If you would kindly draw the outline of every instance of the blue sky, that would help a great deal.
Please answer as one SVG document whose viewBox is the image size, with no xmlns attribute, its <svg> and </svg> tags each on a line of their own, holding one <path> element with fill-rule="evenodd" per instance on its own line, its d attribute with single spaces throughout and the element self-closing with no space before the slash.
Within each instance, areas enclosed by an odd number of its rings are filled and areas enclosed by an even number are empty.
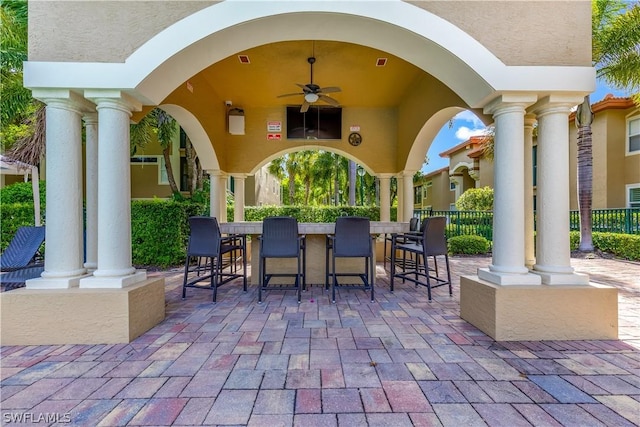
<svg viewBox="0 0 640 427">
<path fill-rule="evenodd" d="M 448 165 L 448 159 L 439 156 L 440 153 L 468 139 L 472 136 L 480 134 L 484 128 L 484 124 L 470 111 L 465 111 L 458 114 L 454 119 L 454 125 L 450 129 L 448 124 L 445 124 L 436 137 L 428 152 L 429 163 L 422 168 L 422 173 L 429 173 L 442 168 Z M 591 94 L 591 103 L 597 102 L 603 99 L 609 92 L 616 96 L 628 96 L 625 92 L 618 90 L 609 87 L 601 81 L 596 81 L 596 91 Z"/>
</svg>

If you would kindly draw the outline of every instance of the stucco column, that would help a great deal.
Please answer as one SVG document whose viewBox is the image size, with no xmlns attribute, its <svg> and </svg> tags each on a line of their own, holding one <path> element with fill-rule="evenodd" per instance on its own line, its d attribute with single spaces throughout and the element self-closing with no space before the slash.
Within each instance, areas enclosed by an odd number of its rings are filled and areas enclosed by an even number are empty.
<svg viewBox="0 0 640 427">
<path fill-rule="evenodd" d="M 90 272 L 94 271 L 97 267 L 97 256 L 98 250 L 97 246 L 98 236 L 97 226 L 98 216 L 98 118 L 97 113 L 90 113 L 83 116 L 85 127 L 85 186 L 86 190 L 85 197 L 85 261 L 84 266 Z"/>
<path fill-rule="evenodd" d="M 222 210 L 221 208 L 220 185 L 219 181 L 223 178 L 221 171 L 217 170 L 211 170 L 207 171 L 210 177 L 210 216 L 217 218 L 219 223 L 221 222 L 221 214 Z M 226 218 L 226 215 L 223 216 Z"/>
<path fill-rule="evenodd" d="M 218 178 L 218 201 L 220 208 L 220 213 L 219 222 L 228 222 L 227 217 L 227 191 L 228 175 L 222 171 Z"/>
<path fill-rule="evenodd" d="M 524 200 L 525 222 L 524 228 L 525 236 L 525 266 L 531 268 L 535 263 L 535 244 L 534 221 L 533 190 L 533 129 L 536 119 L 534 114 L 526 114 L 524 120 L 524 169 L 525 173 L 524 178 Z"/>
<path fill-rule="evenodd" d="M 537 212 L 537 238 L 536 262 L 532 271 L 540 275 L 544 284 L 588 284 L 588 276 L 575 274 L 570 262 L 569 211 L 569 130 L 568 116 L 572 107 L 580 103 L 582 99 L 574 99 L 560 100 L 545 98 L 534 106 L 533 111 L 538 117 Z"/>
<path fill-rule="evenodd" d="M 42 97 L 34 91 L 34 96 L 46 102 L 46 242 L 45 269 L 40 278 L 26 281 L 26 287 L 36 289 L 77 287 L 80 279 L 86 274 L 83 262 L 82 159 L 82 139 L 81 108 L 82 98 L 68 91 L 60 91 L 57 97 Z"/>
<path fill-rule="evenodd" d="M 540 284 L 540 277 L 529 273 L 524 264 L 525 255 L 524 234 L 524 146 L 524 119 L 526 100 L 517 100 L 511 101 L 501 98 L 484 109 L 486 113 L 493 114 L 495 126 L 494 147 L 494 208 L 493 231 L 493 250 L 492 263 L 488 269 L 478 269 L 478 277 L 495 284 L 508 285 L 521 285 Z"/>
<path fill-rule="evenodd" d="M 403 176 L 403 214 L 401 218 L 400 222 L 409 222 L 413 215 L 414 205 L 414 198 L 413 177 L 416 171 L 406 171 L 406 170 L 402 172 Z"/>
<path fill-rule="evenodd" d="M 396 192 L 397 202 L 397 222 L 402 222 L 404 217 L 404 201 L 403 203 L 404 197 L 404 179 L 402 174 L 397 174 L 396 177 L 397 188 Z"/>
<path fill-rule="evenodd" d="M 380 221 L 390 221 L 390 183 L 392 174 L 379 174 L 378 176 L 380 184 Z"/>
<path fill-rule="evenodd" d="M 245 193 L 245 186 L 246 174 L 230 174 L 234 179 L 234 222 L 239 222 L 244 221 Z"/>
<path fill-rule="evenodd" d="M 122 288 L 146 280 L 146 272 L 136 270 L 132 265 L 131 232 L 131 194 L 130 159 L 130 123 L 131 111 L 137 106 L 123 94 L 113 94 L 100 94 L 94 98 L 97 104 L 98 118 L 98 264 L 93 276 L 81 280 L 80 287 L 97 288 Z"/>
</svg>

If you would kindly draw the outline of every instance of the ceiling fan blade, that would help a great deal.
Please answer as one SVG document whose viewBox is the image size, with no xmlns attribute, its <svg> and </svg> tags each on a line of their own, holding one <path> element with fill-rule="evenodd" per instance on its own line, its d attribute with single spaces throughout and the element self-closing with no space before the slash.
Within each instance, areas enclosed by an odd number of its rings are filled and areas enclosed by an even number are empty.
<svg viewBox="0 0 640 427">
<path fill-rule="evenodd" d="M 310 85 L 304 85 L 297 83 L 296 84 L 297 86 L 301 88 L 304 92 L 305 93 L 312 92 L 312 89 L 308 86 Z"/>
<path fill-rule="evenodd" d="M 332 93 L 341 92 L 341 89 L 338 87 L 324 87 L 320 89 L 319 92 L 324 93 Z"/>
<path fill-rule="evenodd" d="M 278 95 L 277 98 L 292 96 L 296 96 L 303 95 L 305 94 L 303 92 L 299 92 L 297 93 L 293 93 Z"/>
<path fill-rule="evenodd" d="M 303 113 L 307 112 L 310 106 L 310 104 L 309 102 L 305 100 L 301 106 L 300 112 Z"/>
<path fill-rule="evenodd" d="M 319 99 L 333 106 L 339 106 L 339 102 L 336 100 L 330 97 L 325 95 L 319 94 Z"/>
</svg>

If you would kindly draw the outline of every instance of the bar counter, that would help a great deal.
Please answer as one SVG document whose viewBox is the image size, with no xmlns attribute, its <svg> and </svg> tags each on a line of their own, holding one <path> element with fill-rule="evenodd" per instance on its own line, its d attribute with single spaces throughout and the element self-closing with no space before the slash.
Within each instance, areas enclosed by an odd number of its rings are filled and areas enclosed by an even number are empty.
<svg viewBox="0 0 640 427">
<path fill-rule="evenodd" d="M 335 233 L 335 223 L 298 223 L 299 233 L 306 235 L 306 281 L 308 285 L 319 284 L 324 284 L 325 278 L 325 255 L 326 235 Z M 258 284 L 258 273 L 259 246 L 257 238 L 262 232 L 262 222 L 229 222 L 220 224 L 221 232 L 225 234 L 243 234 L 251 236 L 251 271 L 255 273 L 251 274 L 251 284 Z M 408 232 L 409 228 L 409 222 L 388 222 L 372 221 L 370 227 L 371 235 L 379 235 Z M 267 259 L 267 269 L 276 268 L 283 271 L 295 271 L 295 259 Z M 359 259 L 339 259 L 336 267 L 342 271 L 358 271 L 363 268 L 363 262 Z M 382 259 L 381 244 L 376 247 L 376 259 Z"/>
</svg>

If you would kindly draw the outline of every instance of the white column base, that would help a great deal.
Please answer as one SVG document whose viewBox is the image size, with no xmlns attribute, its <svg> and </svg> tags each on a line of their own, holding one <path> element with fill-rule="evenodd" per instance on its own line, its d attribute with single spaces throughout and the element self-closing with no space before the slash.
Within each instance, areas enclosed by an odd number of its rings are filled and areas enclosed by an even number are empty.
<svg viewBox="0 0 640 427">
<path fill-rule="evenodd" d="M 133 274 L 122 276 L 99 277 L 91 276 L 84 278 L 80 281 L 80 288 L 91 288 L 95 289 L 102 288 L 124 288 L 146 280 L 147 278 L 146 270 L 136 270 Z"/>
<path fill-rule="evenodd" d="M 81 280 L 90 276 L 86 274 L 78 276 L 72 277 L 42 277 L 27 280 L 25 283 L 25 287 L 28 289 L 65 289 L 74 288 L 78 287 Z"/>
<path fill-rule="evenodd" d="M 496 272 L 486 268 L 480 268 L 477 272 L 479 278 L 491 283 L 501 285 L 538 285 L 542 284 L 540 276 L 529 273 L 520 274 Z"/>
<path fill-rule="evenodd" d="M 542 284 L 547 285 L 589 285 L 590 281 L 589 276 L 585 274 L 573 273 L 556 273 L 544 272 L 533 270 L 530 272 L 541 277 Z"/>
</svg>

